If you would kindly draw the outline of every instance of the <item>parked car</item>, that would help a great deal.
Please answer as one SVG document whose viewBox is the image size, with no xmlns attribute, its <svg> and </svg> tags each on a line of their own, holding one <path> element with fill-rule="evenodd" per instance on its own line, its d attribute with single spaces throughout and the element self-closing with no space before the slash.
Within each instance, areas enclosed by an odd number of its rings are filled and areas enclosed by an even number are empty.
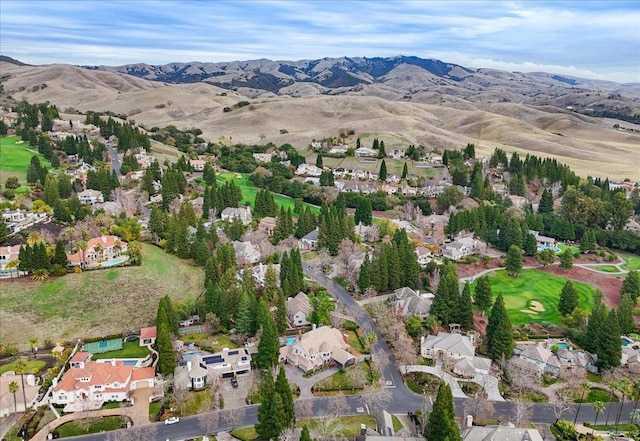
<svg viewBox="0 0 640 441">
<path fill-rule="evenodd" d="M 236 377 L 232 377 L 231 380 L 231 384 L 233 388 L 238 388 L 238 382 Z"/>
<path fill-rule="evenodd" d="M 164 423 L 165 425 L 169 425 L 179 423 L 179 417 L 170 417 L 164 421 Z"/>
</svg>

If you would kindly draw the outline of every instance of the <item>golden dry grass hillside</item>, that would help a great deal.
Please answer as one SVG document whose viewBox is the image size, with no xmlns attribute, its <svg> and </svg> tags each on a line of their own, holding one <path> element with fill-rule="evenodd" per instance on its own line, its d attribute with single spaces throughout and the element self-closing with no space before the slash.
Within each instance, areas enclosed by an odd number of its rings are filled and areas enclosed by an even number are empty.
<svg viewBox="0 0 640 441">
<path fill-rule="evenodd" d="M 614 180 L 628 178 L 640 181 L 640 132 L 619 131 L 612 127 L 618 121 L 588 117 L 551 106 L 536 107 L 513 103 L 484 103 L 468 101 L 452 95 L 427 91 L 416 93 L 411 100 L 404 99 L 387 86 L 370 85 L 357 92 L 344 95 L 268 96 L 249 98 L 241 94 L 204 83 L 172 84 L 150 81 L 118 73 L 93 71 L 65 65 L 33 67 L 2 63 L 4 94 L 34 102 L 49 101 L 64 109 L 111 111 L 126 115 L 147 127 L 173 124 L 181 128 L 197 127 L 203 130 L 205 139 L 212 141 L 231 138 L 233 142 L 255 143 L 272 142 L 278 145 L 287 142 L 303 149 L 312 139 L 335 136 L 343 129 L 352 129 L 358 134 L 387 136 L 394 141 L 389 147 L 402 147 L 411 143 L 440 148 L 458 148 L 469 142 L 476 143 L 481 153 L 488 154 L 497 146 L 507 150 L 553 157 L 569 165 L 582 175 L 607 176 Z M 248 100 L 252 105 L 224 113 L 223 107 L 230 107 L 242 100 Z M 321 88 L 309 85 L 296 86 L 321 92 Z M 640 126 L 619 122 L 623 126 L 640 130 Z"/>
</svg>

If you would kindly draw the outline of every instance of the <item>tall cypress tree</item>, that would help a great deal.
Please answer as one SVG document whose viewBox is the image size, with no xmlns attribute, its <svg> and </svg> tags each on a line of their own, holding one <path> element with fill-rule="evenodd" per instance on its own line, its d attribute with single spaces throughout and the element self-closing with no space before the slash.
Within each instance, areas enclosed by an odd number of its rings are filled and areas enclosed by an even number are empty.
<svg viewBox="0 0 640 441">
<path fill-rule="evenodd" d="M 408 167 L 406 162 L 405 162 L 403 167 L 402 176 L 401 174 L 401 179 L 406 179 L 408 175 Z"/>
<path fill-rule="evenodd" d="M 68 266 L 68 259 L 64 247 L 64 242 L 60 239 L 56 241 L 56 245 L 53 260 L 53 264 L 59 265 L 65 268 Z"/>
<path fill-rule="evenodd" d="M 448 384 L 442 383 L 439 388 L 437 396 L 424 431 L 425 438 L 429 441 L 462 441 L 460 434 L 459 427 L 455 419 L 455 414 L 451 390 Z"/>
<path fill-rule="evenodd" d="M 262 439 L 269 440 L 277 440 L 283 430 L 286 417 L 285 417 L 283 404 L 280 395 L 276 393 L 274 382 L 271 372 L 266 372 L 260 387 L 261 404 L 259 408 L 257 417 L 258 421 L 255 427 L 256 432 Z"/>
<path fill-rule="evenodd" d="M 373 285 L 372 274 L 373 268 L 368 254 L 365 254 L 364 260 L 360 268 L 360 271 L 358 279 L 358 286 L 360 293 L 364 293 L 367 288 Z"/>
<path fill-rule="evenodd" d="M 598 367 L 603 370 L 607 370 L 619 366 L 621 361 L 621 348 L 620 339 L 621 335 L 617 315 L 615 310 L 610 310 L 600 329 L 600 333 L 598 341 L 597 360 Z"/>
<path fill-rule="evenodd" d="M 490 281 L 488 276 L 484 275 L 479 278 L 476 285 L 475 294 L 475 303 L 480 309 L 485 310 L 492 306 L 492 290 Z"/>
<path fill-rule="evenodd" d="M 606 318 L 607 314 L 606 308 L 603 303 L 603 294 L 598 290 L 594 296 L 594 305 L 590 315 L 584 337 L 581 345 L 588 351 L 593 353 L 597 352 L 601 330 L 603 323 Z"/>
<path fill-rule="evenodd" d="M 441 270 L 440 282 L 439 282 L 435 296 L 432 303 L 431 312 L 443 325 L 447 325 L 456 321 L 457 317 L 457 310 L 460 297 L 457 271 L 455 267 L 452 263 L 447 263 Z"/>
<path fill-rule="evenodd" d="M 635 324 L 633 314 L 633 301 L 628 293 L 624 293 L 621 298 L 620 305 L 618 311 L 618 318 L 621 334 L 628 334 L 634 330 Z"/>
<path fill-rule="evenodd" d="M 637 300 L 640 295 L 640 274 L 637 270 L 633 270 L 628 273 L 625 279 L 621 288 L 620 294 L 621 296 L 626 293 L 630 295 L 633 301 L 634 305 L 637 303 Z"/>
<path fill-rule="evenodd" d="M 565 284 L 560 294 L 558 307 L 558 311 L 563 315 L 570 314 L 578 306 L 579 302 L 579 296 L 578 292 L 576 288 L 569 279 Z"/>
<path fill-rule="evenodd" d="M 493 305 L 489 319 L 487 329 L 487 343 L 490 357 L 495 361 L 500 361 L 503 356 L 507 358 L 510 356 L 515 346 L 510 320 L 504 304 L 502 293 L 499 293 Z"/>
<path fill-rule="evenodd" d="M 285 416 L 285 424 L 284 428 L 292 427 L 295 425 L 296 419 L 293 397 L 290 385 L 285 375 L 285 371 L 282 366 L 279 370 L 275 383 L 275 391 L 281 397 Z"/>
<path fill-rule="evenodd" d="M 538 213 L 542 214 L 547 213 L 553 213 L 553 197 L 551 192 L 549 189 L 545 189 L 542 195 L 540 200 L 538 209 Z"/>
<path fill-rule="evenodd" d="M 469 283 L 465 283 L 464 287 L 461 294 L 457 311 L 458 316 L 456 321 L 463 327 L 472 327 L 474 322 L 473 319 L 473 311 Z"/>
<path fill-rule="evenodd" d="M 379 171 L 379 180 L 384 182 L 386 180 L 387 176 L 387 170 L 386 161 L 384 160 L 382 160 L 381 165 Z"/>
<path fill-rule="evenodd" d="M 279 346 L 278 335 L 275 322 L 271 315 L 267 315 L 264 320 L 263 329 L 258 346 L 258 350 L 255 357 L 256 365 L 261 369 L 271 369 L 278 363 L 279 353 Z"/>
</svg>

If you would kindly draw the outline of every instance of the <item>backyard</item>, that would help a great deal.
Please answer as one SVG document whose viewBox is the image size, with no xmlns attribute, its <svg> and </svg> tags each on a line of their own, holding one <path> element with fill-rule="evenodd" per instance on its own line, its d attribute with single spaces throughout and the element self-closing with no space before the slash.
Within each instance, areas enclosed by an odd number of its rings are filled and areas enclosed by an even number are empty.
<svg viewBox="0 0 640 441">
<path fill-rule="evenodd" d="M 3 283 L 3 288 L 0 292 L 0 339 L 7 344 L 16 344 L 26 348 L 25 329 L 33 330 L 33 335 L 43 341 L 47 339 L 54 341 L 73 340 L 77 338 L 96 337 L 127 331 L 137 332 L 140 327 L 149 325 L 155 318 L 158 300 L 167 293 L 174 300 L 194 299 L 202 290 L 204 275 L 202 269 L 166 253 L 161 249 L 148 244 L 142 244 L 142 265 L 108 270 L 87 271 L 79 274 L 71 274 L 41 282 L 24 279 Z M 46 321 L 47 327 L 38 326 Z"/>
<path fill-rule="evenodd" d="M 568 279 L 560 276 L 546 273 L 536 270 L 523 270 L 517 278 L 511 277 L 503 269 L 489 274 L 493 294 L 502 293 L 512 325 L 516 325 L 533 322 L 537 323 L 546 322 L 561 326 L 561 315 L 557 309 L 560 293 Z M 596 289 L 584 283 L 572 281 L 579 293 L 579 307 L 591 310 L 592 302 Z M 472 296 L 475 291 L 476 280 L 471 285 Z"/>
<path fill-rule="evenodd" d="M 145 347 L 139 346 L 139 341 L 138 340 L 131 342 L 124 342 L 123 347 L 121 350 L 106 352 L 98 354 L 94 354 L 92 357 L 93 360 L 104 359 L 114 359 L 141 358 L 145 358 L 149 354 L 149 350 Z"/>
</svg>

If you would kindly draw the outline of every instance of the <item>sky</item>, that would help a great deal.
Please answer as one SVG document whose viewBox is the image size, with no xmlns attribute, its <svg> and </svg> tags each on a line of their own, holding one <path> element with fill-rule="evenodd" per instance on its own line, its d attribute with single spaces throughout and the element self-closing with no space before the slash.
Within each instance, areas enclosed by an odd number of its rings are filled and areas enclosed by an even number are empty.
<svg viewBox="0 0 640 441">
<path fill-rule="evenodd" d="M 66 63 L 80 65 L 118 65 L 134 63 L 162 64 L 174 62 L 215 62 L 266 58 L 274 60 L 294 60 L 330 57 L 419 56 L 472 67 L 527 72 L 539 71 L 618 82 L 640 82 L 640 1 L 526 1 L 522 2 L 476 1 L 371 1 L 327 0 L 302 1 L 288 0 L 240 1 L 223 0 L 209 1 L 78 0 L 74 1 L 2 0 L 0 4 L 0 53 L 30 64 Z"/>
</svg>

